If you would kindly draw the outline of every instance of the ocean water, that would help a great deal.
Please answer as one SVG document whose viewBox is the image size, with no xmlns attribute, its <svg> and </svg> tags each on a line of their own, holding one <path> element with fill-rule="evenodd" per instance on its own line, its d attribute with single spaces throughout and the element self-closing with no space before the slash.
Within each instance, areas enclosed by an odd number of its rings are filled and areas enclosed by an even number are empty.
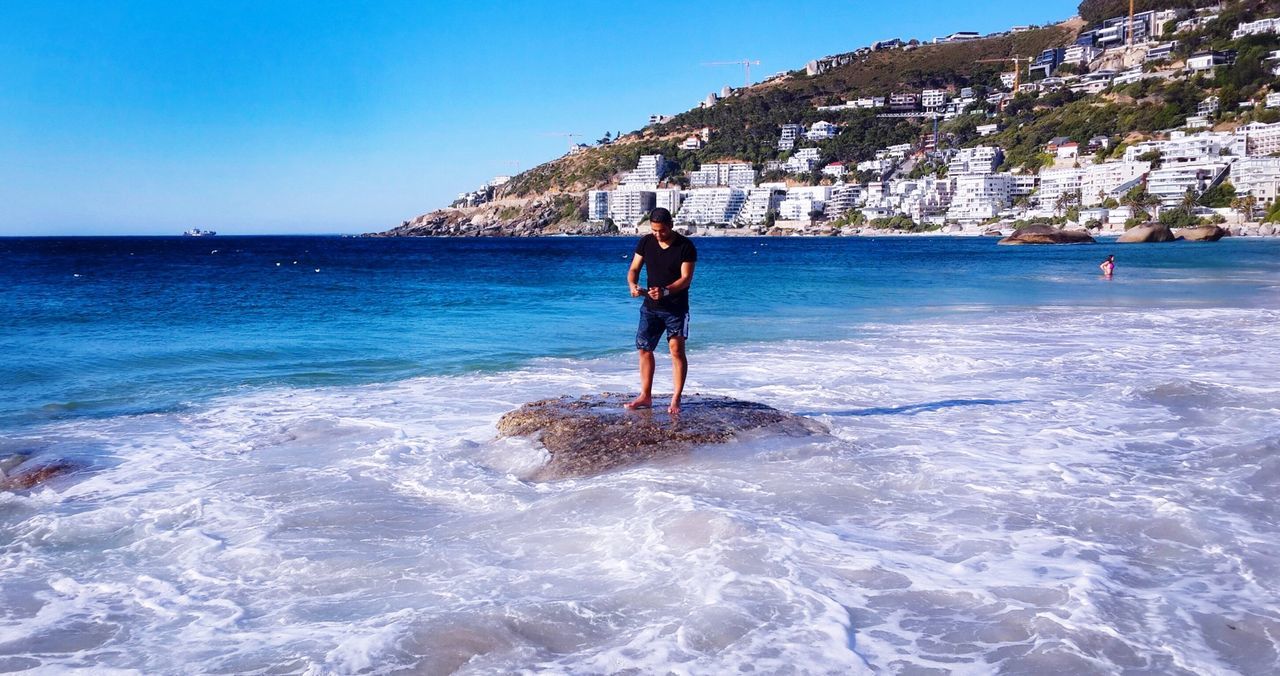
<svg viewBox="0 0 1280 676">
<path fill-rule="evenodd" d="M 86 469 L 34 491 L 0 492 L 0 671 L 124 673 L 889 673 L 1256 674 L 1280 671 L 1280 265 L 1280 241 L 1231 239 L 1212 244 L 998 248 L 990 238 L 700 239 L 687 391 L 747 398 L 810 416 L 831 428 L 831 436 L 804 440 L 755 437 L 673 461 L 585 479 L 539 484 L 523 480 L 546 456 L 533 441 L 494 438 L 498 416 L 534 398 L 635 390 L 632 344 L 637 303 L 625 293 L 632 239 L 376 240 L 329 237 L 0 239 L 0 454 L 72 459 Z M 1117 253 L 1117 276 L 1103 280 L 1095 266 L 1106 253 Z M 658 392 L 669 383 L 669 366 L 659 360 Z"/>
</svg>

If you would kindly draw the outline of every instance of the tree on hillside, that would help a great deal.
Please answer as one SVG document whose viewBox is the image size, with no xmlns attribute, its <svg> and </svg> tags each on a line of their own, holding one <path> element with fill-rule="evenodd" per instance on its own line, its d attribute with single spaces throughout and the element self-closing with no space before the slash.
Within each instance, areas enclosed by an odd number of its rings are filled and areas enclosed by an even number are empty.
<svg viewBox="0 0 1280 676">
<path fill-rule="evenodd" d="M 1228 181 L 1224 181 L 1209 189 L 1199 196 L 1198 203 L 1213 208 L 1224 208 L 1230 206 L 1236 196 L 1236 190 L 1232 183 Z"/>
<path fill-rule="evenodd" d="M 1138 185 L 1128 191 L 1120 200 L 1120 204 L 1131 209 L 1131 217 L 1145 221 L 1150 219 L 1150 210 L 1159 206 L 1160 202 L 1159 198 L 1149 193 L 1144 185 Z"/>
<path fill-rule="evenodd" d="M 1257 197 L 1251 194 L 1235 197 L 1231 202 L 1231 208 L 1237 212 L 1240 217 L 1240 221 L 1250 221 L 1254 216 L 1255 211 L 1258 202 Z"/>
<path fill-rule="evenodd" d="M 1061 215 L 1067 212 L 1073 208 L 1078 207 L 1081 201 L 1081 197 L 1079 189 L 1074 191 L 1066 191 L 1059 195 L 1054 204 L 1055 214 Z"/>
<path fill-rule="evenodd" d="M 1139 155 L 1134 159 L 1140 162 L 1150 162 L 1152 170 L 1161 168 L 1162 160 L 1162 151 L 1154 149 Z"/>
</svg>

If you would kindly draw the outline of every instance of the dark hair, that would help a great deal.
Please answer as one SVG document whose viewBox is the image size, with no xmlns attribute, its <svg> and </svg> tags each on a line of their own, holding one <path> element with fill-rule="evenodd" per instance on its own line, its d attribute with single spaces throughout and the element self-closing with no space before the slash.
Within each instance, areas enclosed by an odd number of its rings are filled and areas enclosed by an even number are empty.
<svg viewBox="0 0 1280 676">
<path fill-rule="evenodd" d="M 657 223 L 664 224 L 671 227 L 673 223 L 672 215 L 668 209 L 661 207 L 656 207 L 649 214 L 649 221 L 652 223 Z"/>
</svg>

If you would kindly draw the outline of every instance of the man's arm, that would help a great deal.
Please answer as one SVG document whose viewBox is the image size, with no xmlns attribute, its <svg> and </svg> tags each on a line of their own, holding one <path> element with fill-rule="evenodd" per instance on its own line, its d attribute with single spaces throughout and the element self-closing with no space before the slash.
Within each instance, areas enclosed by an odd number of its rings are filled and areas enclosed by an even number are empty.
<svg viewBox="0 0 1280 676">
<path fill-rule="evenodd" d="M 691 285 L 694 273 L 695 262 L 691 261 L 686 261 L 681 264 L 681 277 L 674 282 L 666 286 L 667 290 L 672 293 L 687 290 Z"/>
<path fill-rule="evenodd" d="M 637 252 L 633 257 L 627 276 L 631 297 L 639 297 L 644 292 L 639 285 L 639 276 L 643 261 L 643 257 Z"/>
</svg>

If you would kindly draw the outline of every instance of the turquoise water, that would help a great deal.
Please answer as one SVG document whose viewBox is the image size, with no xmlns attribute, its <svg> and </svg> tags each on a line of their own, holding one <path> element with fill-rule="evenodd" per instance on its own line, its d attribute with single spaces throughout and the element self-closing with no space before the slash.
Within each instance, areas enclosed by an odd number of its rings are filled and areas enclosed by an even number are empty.
<svg viewBox="0 0 1280 676">
<path fill-rule="evenodd" d="M 502 371 L 541 357 L 589 358 L 630 350 L 637 303 L 626 294 L 624 275 L 634 242 L 629 238 L 505 240 L 397 240 L 322 237 L 0 239 L 1 381 L 9 383 L 0 399 L 0 426 L 21 426 L 48 420 L 170 410 L 243 388 L 331 385 L 387 381 L 422 375 Z M 862 322 L 904 322 L 984 308 L 1019 308 L 1063 305 L 1091 309 L 1239 306 L 1267 303 L 1274 299 L 1279 241 L 1230 239 L 1213 245 L 1037 247 L 996 247 L 990 238 L 699 239 L 701 259 L 693 298 L 694 344 L 700 347 L 791 339 L 825 340 L 847 336 Z M 1106 281 L 1097 275 L 1096 262 L 1112 250 L 1119 254 L 1118 276 Z"/>
</svg>

